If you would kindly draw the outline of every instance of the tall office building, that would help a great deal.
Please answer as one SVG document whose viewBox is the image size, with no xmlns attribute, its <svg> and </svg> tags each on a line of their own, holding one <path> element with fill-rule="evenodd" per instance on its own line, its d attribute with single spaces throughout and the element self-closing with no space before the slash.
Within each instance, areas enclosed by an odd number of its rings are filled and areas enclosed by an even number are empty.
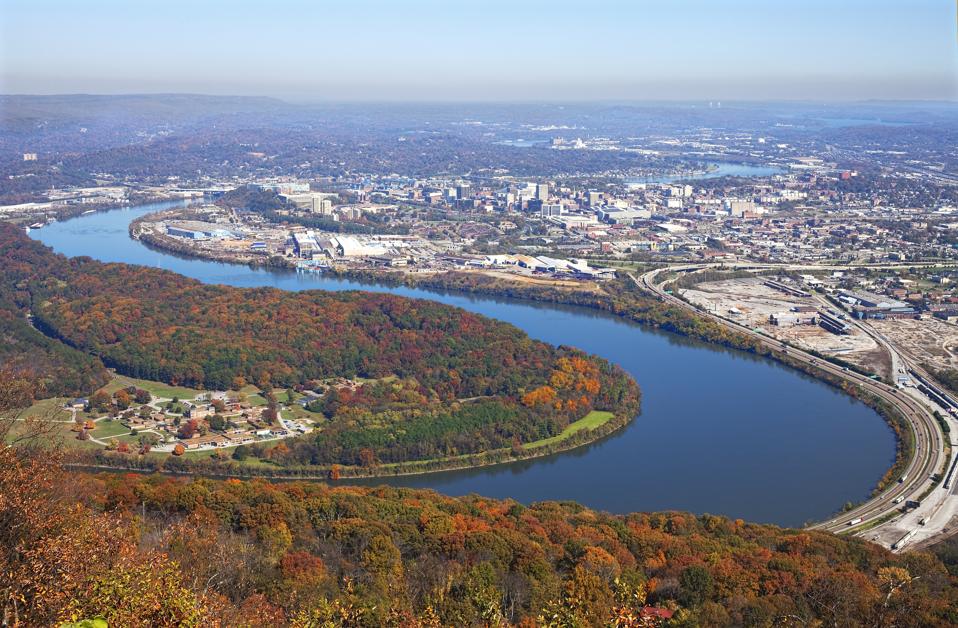
<svg viewBox="0 0 958 628">
<path fill-rule="evenodd" d="M 325 198 L 319 195 L 313 195 L 311 202 L 311 209 L 313 213 L 328 215 L 332 213 L 332 202 L 329 198 Z"/>
</svg>

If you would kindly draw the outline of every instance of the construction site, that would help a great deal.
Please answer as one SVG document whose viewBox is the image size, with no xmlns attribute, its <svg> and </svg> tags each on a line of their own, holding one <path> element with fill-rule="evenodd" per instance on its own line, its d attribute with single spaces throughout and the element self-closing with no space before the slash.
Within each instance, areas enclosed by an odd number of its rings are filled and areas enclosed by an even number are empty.
<svg viewBox="0 0 958 628">
<path fill-rule="evenodd" d="M 954 369 L 958 368 L 958 324 L 925 315 L 921 319 L 875 320 L 868 321 L 874 328 L 919 364 L 927 365 L 935 370 Z"/>
<path fill-rule="evenodd" d="M 890 375 L 887 356 L 874 340 L 845 319 L 845 314 L 839 311 L 821 296 L 805 291 L 801 286 L 763 277 L 748 277 L 701 283 L 679 291 L 682 297 L 695 305 L 715 314 L 745 325 L 800 348 L 835 357 L 877 372 L 881 375 Z"/>
</svg>

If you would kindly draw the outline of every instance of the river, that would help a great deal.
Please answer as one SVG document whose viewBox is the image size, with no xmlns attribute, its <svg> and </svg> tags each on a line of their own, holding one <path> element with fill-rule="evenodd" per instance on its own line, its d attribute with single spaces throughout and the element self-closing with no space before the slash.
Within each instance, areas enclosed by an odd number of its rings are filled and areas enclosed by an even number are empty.
<svg viewBox="0 0 958 628">
<path fill-rule="evenodd" d="M 702 162 L 701 166 L 705 169 L 700 171 L 667 175 L 657 175 L 645 177 L 633 177 L 625 178 L 624 182 L 629 185 L 654 184 L 667 184 L 679 182 L 688 182 L 725 177 L 766 177 L 786 172 L 781 168 L 773 166 L 726 162 Z"/>
<path fill-rule="evenodd" d="M 321 289 L 329 290 L 366 289 L 435 300 L 512 323 L 536 338 L 555 344 L 569 344 L 602 356 L 626 368 L 643 389 L 642 414 L 625 429 L 595 444 L 547 458 L 479 469 L 454 471 L 366 482 L 432 488 L 451 495 L 477 494 L 529 503 L 542 500 L 574 500 L 594 508 L 615 512 L 675 510 L 717 514 L 759 522 L 793 526 L 827 518 L 846 502 L 862 501 L 895 459 L 894 433 L 873 410 L 820 382 L 771 361 L 740 352 L 723 350 L 675 335 L 654 331 L 594 310 L 505 299 L 362 284 L 315 275 L 260 269 L 180 257 L 151 249 L 128 237 L 127 226 L 134 218 L 170 205 L 160 204 L 86 215 L 31 231 L 31 236 L 63 254 L 164 268 L 209 283 L 246 287 L 272 286 L 288 290 Z"/>
</svg>

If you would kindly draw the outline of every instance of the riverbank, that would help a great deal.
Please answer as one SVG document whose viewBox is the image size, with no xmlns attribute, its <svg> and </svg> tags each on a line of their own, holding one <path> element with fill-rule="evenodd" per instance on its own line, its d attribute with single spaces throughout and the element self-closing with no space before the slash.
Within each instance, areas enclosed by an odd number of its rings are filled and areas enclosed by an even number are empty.
<svg viewBox="0 0 958 628">
<path fill-rule="evenodd" d="M 753 339 L 708 320 L 661 302 L 655 297 L 641 291 L 631 279 L 619 278 L 603 294 L 586 290 L 552 289 L 495 279 L 476 273 L 462 273 L 450 272 L 433 275 L 409 274 L 396 271 L 331 271 L 327 274 L 364 282 L 390 283 L 424 289 L 455 291 L 587 307 L 609 312 L 637 323 L 730 349 L 743 351 L 776 361 L 825 383 L 862 402 L 879 414 L 895 434 L 896 450 L 895 460 L 871 491 L 872 496 L 880 493 L 896 482 L 910 463 L 915 453 L 915 436 L 906 420 L 897 409 L 841 378 L 769 349 Z"/>
<path fill-rule="evenodd" d="M 584 306 L 604 311 L 640 324 L 723 347 L 747 352 L 775 360 L 836 387 L 864 401 L 881 415 L 895 433 L 898 451 L 895 462 L 874 490 L 880 492 L 909 461 L 908 453 L 914 446 L 910 431 L 903 430 L 901 416 L 890 416 L 889 411 L 874 402 L 869 403 L 859 390 L 856 396 L 843 381 L 779 353 L 768 350 L 755 340 L 685 311 L 659 302 L 654 296 L 638 291 L 633 281 L 623 278 L 602 284 L 610 287 L 600 290 L 537 285 L 484 274 L 480 272 L 449 271 L 426 274 L 384 269 L 368 270 L 331 268 L 322 274 L 336 278 L 386 285 L 504 297 L 564 305 Z M 203 259 L 213 259 L 206 255 L 197 255 L 197 251 L 184 244 L 184 254 Z M 166 249 L 166 239 L 157 239 L 156 245 Z M 138 220 L 149 222 L 156 214 L 149 214 Z M 245 263 L 236 259 L 215 259 L 224 262 Z"/>
<path fill-rule="evenodd" d="M 21 225 L 26 225 L 39 222 L 44 226 L 50 222 L 65 221 L 84 215 L 92 213 L 99 213 L 149 204 L 171 201 L 168 197 L 154 194 L 133 192 L 124 201 L 113 201 L 107 202 L 66 204 L 61 202 L 39 201 L 40 208 L 32 208 L 28 207 L 18 212 L 3 215 L 3 221 Z"/>
<path fill-rule="evenodd" d="M 863 501 L 894 460 L 895 439 L 873 410 L 815 379 L 748 352 L 724 351 L 719 344 L 685 340 L 701 330 L 686 324 L 680 312 L 664 320 L 659 329 L 686 326 L 691 334 L 658 333 L 652 325 L 638 325 L 606 308 L 562 306 L 570 295 L 548 301 L 512 299 L 453 290 L 407 288 L 395 282 L 360 283 L 329 274 L 281 271 L 208 261 L 191 256 L 166 254 L 129 237 L 129 221 L 162 208 L 154 205 L 121 212 L 94 214 L 37 231 L 34 236 L 63 254 L 164 268 L 213 285 L 278 288 L 287 291 L 374 291 L 444 303 L 509 323 L 552 345 L 575 345 L 623 367 L 643 384 L 642 419 L 591 445 L 539 460 L 474 469 L 355 481 L 361 484 L 432 488 L 450 495 L 480 494 L 531 503 L 543 500 L 575 500 L 596 508 L 619 513 L 676 509 L 705 512 L 792 526 L 825 519 L 847 502 Z M 605 286 L 612 296 L 623 287 L 614 281 Z M 595 478 L 601 478 L 608 490 L 595 492 Z M 505 284 L 519 298 L 518 286 Z M 587 306 L 585 295 L 573 296 Z"/>
<path fill-rule="evenodd" d="M 279 480 L 318 480 L 325 481 L 385 478 L 430 474 L 457 470 L 476 469 L 539 459 L 590 445 L 612 435 L 637 418 L 638 410 L 625 409 L 621 412 L 595 411 L 566 427 L 561 434 L 515 447 L 450 457 L 375 465 L 368 467 L 344 465 L 272 466 L 262 461 L 252 464 L 232 460 L 224 462 L 189 454 L 179 457 L 153 453 L 140 456 L 126 455 L 104 450 L 70 452 L 65 461 L 67 467 L 90 470 L 104 470 L 224 478 L 261 478 Z M 214 453 L 209 451 L 199 455 Z"/>
<path fill-rule="evenodd" d="M 603 289 L 577 288 L 537 285 L 484 274 L 480 272 L 450 271 L 431 273 L 411 273 L 399 270 L 328 269 L 323 275 L 338 279 L 390 286 L 508 298 L 563 305 L 581 306 L 599 310 L 644 325 L 725 348 L 742 351 L 774 360 L 824 382 L 861 401 L 878 413 L 895 434 L 896 452 L 893 463 L 872 490 L 873 495 L 881 492 L 894 482 L 908 465 L 914 453 L 914 436 L 906 421 L 897 411 L 841 379 L 766 348 L 755 340 L 679 308 L 662 303 L 653 296 L 640 291 L 630 279 L 622 278 L 602 284 Z M 210 259 L 187 249 L 184 254 L 203 259 Z M 156 245 L 164 249 L 164 240 L 158 240 Z M 235 259 L 218 261 L 243 262 Z M 148 214 L 140 220 L 150 220 Z"/>
<path fill-rule="evenodd" d="M 241 255 L 228 252 L 216 253 L 205 250 L 201 252 L 189 245 L 172 237 L 146 229 L 144 225 L 156 220 L 158 216 L 172 211 L 168 209 L 142 216 L 133 220 L 129 225 L 128 230 L 130 237 L 158 250 L 185 257 L 203 259 L 221 263 L 240 264 L 255 268 L 259 267 L 289 270 L 295 269 L 295 264 L 281 256 L 268 256 L 256 254 Z"/>
</svg>

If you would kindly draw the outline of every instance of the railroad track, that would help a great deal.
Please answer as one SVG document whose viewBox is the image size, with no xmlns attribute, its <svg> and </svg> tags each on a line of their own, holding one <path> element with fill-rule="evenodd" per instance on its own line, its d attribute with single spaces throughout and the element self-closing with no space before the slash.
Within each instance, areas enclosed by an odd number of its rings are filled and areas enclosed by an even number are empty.
<svg viewBox="0 0 958 628">
<path fill-rule="evenodd" d="M 903 474 L 903 480 L 891 485 L 867 502 L 827 520 L 810 525 L 808 529 L 825 530 L 836 533 L 858 531 L 897 512 L 900 501 L 917 500 L 932 484 L 931 476 L 943 466 L 945 460 L 943 437 L 934 416 L 926 407 L 899 389 L 838 366 L 758 332 L 748 327 L 703 310 L 665 291 L 656 278 L 659 273 L 672 270 L 694 270 L 702 266 L 691 266 L 657 269 L 644 274 L 640 278 L 629 274 L 636 284 L 666 302 L 693 312 L 757 340 L 765 347 L 852 383 L 898 409 L 908 422 L 914 437 L 915 451 Z M 849 525 L 849 521 L 856 521 L 855 525 Z"/>
</svg>

